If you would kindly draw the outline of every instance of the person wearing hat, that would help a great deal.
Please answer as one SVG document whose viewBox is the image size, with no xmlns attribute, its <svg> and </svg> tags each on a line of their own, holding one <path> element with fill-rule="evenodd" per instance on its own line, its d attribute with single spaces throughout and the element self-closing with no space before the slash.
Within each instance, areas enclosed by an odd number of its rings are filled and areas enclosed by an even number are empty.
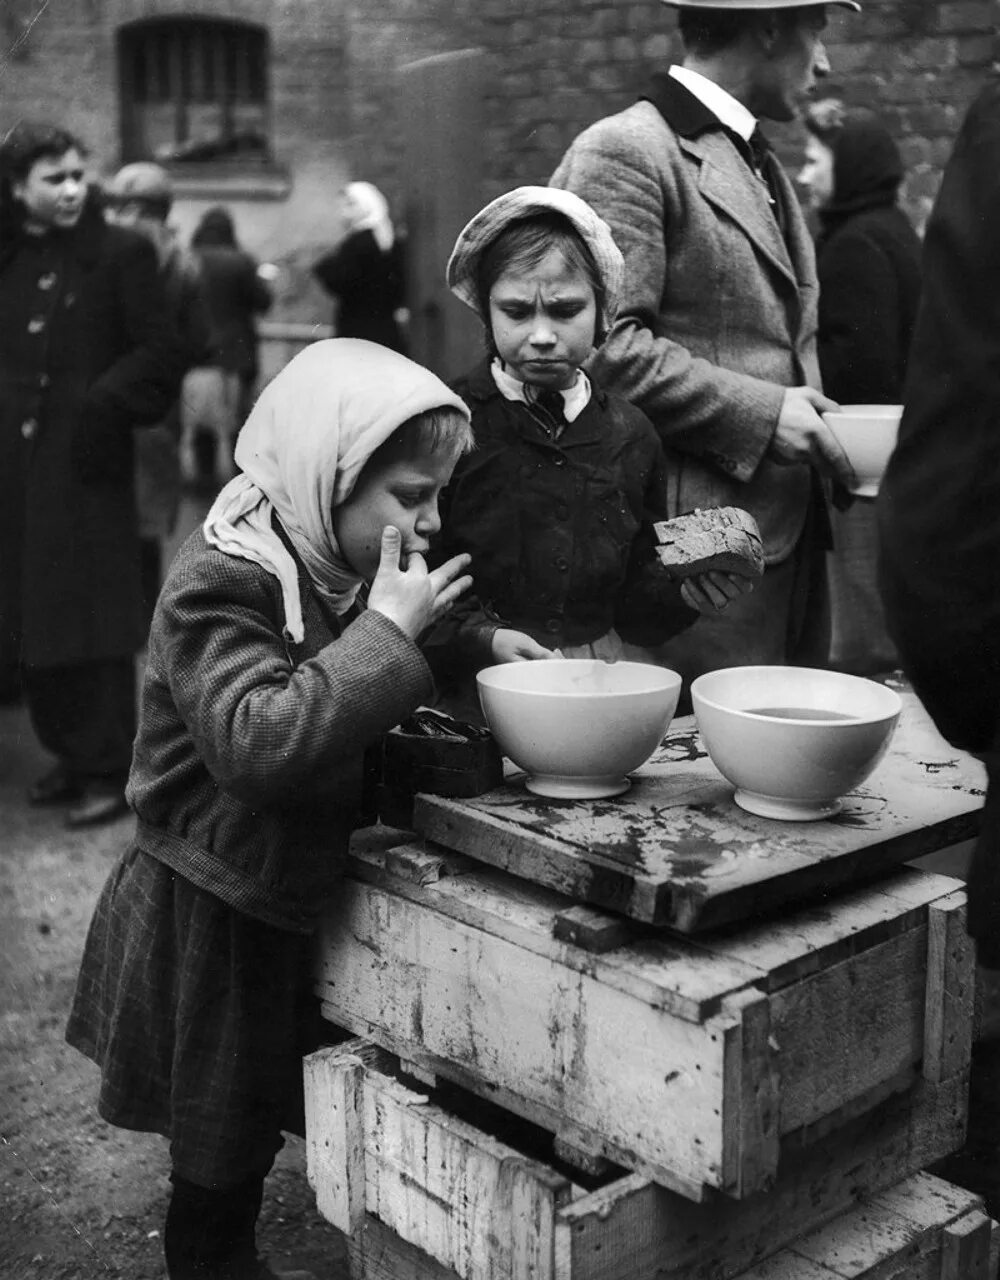
<svg viewBox="0 0 1000 1280">
<path fill-rule="evenodd" d="M 454 386 L 471 410 L 476 449 L 459 460 L 442 504 L 441 554 L 471 553 L 476 597 L 459 606 L 458 637 L 471 657 L 485 653 L 494 662 L 566 656 L 650 660 L 645 648 L 689 626 L 701 611 L 715 613 L 752 585 L 742 576 L 706 572 L 679 585 L 665 574 L 655 556 L 652 522 L 665 516 L 666 471 L 663 450 L 645 414 L 619 397 L 606 392 L 580 368 L 614 322 L 622 283 L 623 259 L 606 223 L 572 192 L 527 185 L 497 197 L 460 232 L 447 267 L 448 286 L 484 322 L 487 356 Z M 454 692 L 441 681 L 446 709 L 465 718 L 477 718 L 474 684 L 463 671 L 452 671 Z"/>
<path fill-rule="evenodd" d="M 135 162 L 123 166 L 104 187 L 106 217 L 120 226 L 132 227 L 151 241 L 156 251 L 168 318 L 182 344 L 185 368 L 204 362 L 210 354 L 210 325 L 198 261 L 182 246 L 168 220 L 173 204 L 173 186 L 167 171 L 155 163 Z M 180 403 L 176 400 L 163 420 L 135 434 L 135 466 L 136 508 L 139 525 L 142 602 L 147 630 L 162 580 L 162 544 L 175 530 L 179 508 L 181 485 L 179 457 Z"/>
<path fill-rule="evenodd" d="M 836 405 L 822 394 L 816 350 L 817 282 L 813 245 L 792 184 L 762 138 L 757 120 L 791 121 L 816 81 L 830 70 L 822 39 L 828 4 L 783 0 L 743 0 L 738 6 L 703 0 L 668 0 L 678 9 L 684 61 L 655 76 L 647 95 L 618 114 L 599 120 L 574 140 L 549 182 L 580 195 L 606 220 L 625 257 L 625 281 L 619 315 L 589 368 L 600 381 L 641 408 L 651 420 L 673 461 L 668 496 L 670 515 L 713 506 L 737 505 L 754 515 L 763 535 L 767 567 L 762 582 L 723 613 L 704 618 L 660 649 L 661 660 L 690 680 L 702 672 L 726 665 L 820 661 L 826 651 L 827 612 L 823 558 L 829 536 L 823 481 L 852 482 L 851 465 L 820 415 Z M 856 0 L 832 0 L 857 11 Z"/>
<path fill-rule="evenodd" d="M 88 174 L 84 147 L 71 133 L 56 123 L 23 120 L 0 140 L 0 487 L 0 634 L 19 662 L 32 728 L 55 764 L 28 789 L 33 805 L 67 806 L 70 826 L 100 824 L 127 813 L 124 791 L 136 728 L 135 654 L 143 642 L 133 467 L 133 427 L 160 420 L 177 394 L 182 368 L 176 339 L 168 324 L 154 250 L 141 234 L 107 224 Z"/>
</svg>

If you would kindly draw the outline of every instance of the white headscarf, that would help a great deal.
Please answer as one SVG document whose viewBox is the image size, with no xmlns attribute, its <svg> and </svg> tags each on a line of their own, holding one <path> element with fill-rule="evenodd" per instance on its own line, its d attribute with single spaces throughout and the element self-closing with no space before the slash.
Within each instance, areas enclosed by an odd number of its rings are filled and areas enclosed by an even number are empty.
<svg viewBox="0 0 1000 1280">
<path fill-rule="evenodd" d="M 455 407 L 468 419 L 468 407 L 436 375 L 388 348 L 361 339 L 339 338 L 314 342 L 293 358 L 263 390 L 240 433 L 234 457 L 242 472 L 221 490 L 202 525 L 207 543 L 225 553 L 258 563 L 278 578 L 282 588 L 286 629 L 293 641 L 301 642 L 304 632 L 296 564 L 272 526 L 271 515 L 275 512 L 307 570 L 315 589 L 338 614 L 347 612 L 362 581 L 341 554 L 334 531 L 333 510 L 349 496 L 365 463 L 396 429 L 416 414 L 445 405 Z"/>
<path fill-rule="evenodd" d="M 388 204 L 384 196 L 373 184 L 365 182 L 352 182 L 346 186 L 345 192 L 353 207 L 348 209 L 348 224 L 351 232 L 370 230 L 380 250 L 385 254 L 392 247 L 394 240 L 394 229 L 390 218 Z"/>
<path fill-rule="evenodd" d="M 447 282 L 452 292 L 489 324 L 489 317 L 482 313 L 477 285 L 479 263 L 484 252 L 502 231 L 511 224 L 537 214 L 556 212 L 566 218 L 590 250 L 604 290 L 604 298 L 597 329 L 606 333 L 613 323 L 620 302 L 624 275 L 624 260 L 607 223 L 585 202 L 573 193 L 557 188 L 534 186 L 523 186 L 501 195 L 477 213 L 459 234 L 446 268 Z"/>
</svg>

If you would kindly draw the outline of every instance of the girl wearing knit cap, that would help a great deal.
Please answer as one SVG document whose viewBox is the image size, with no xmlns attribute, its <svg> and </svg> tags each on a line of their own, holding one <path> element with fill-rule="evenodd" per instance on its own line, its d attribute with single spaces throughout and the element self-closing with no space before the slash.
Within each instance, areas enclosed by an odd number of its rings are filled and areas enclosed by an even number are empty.
<svg viewBox="0 0 1000 1280">
<path fill-rule="evenodd" d="M 714 613 L 751 585 L 746 579 L 712 572 L 678 586 L 665 575 L 655 559 L 651 521 L 666 518 L 667 463 L 653 426 L 641 411 L 599 387 L 582 367 L 613 321 L 622 284 L 623 259 L 606 223 L 573 193 L 546 187 L 521 187 L 498 198 L 476 215 L 459 236 L 447 267 L 448 286 L 485 322 L 488 357 L 454 386 L 471 409 L 476 449 L 459 461 L 442 508 L 444 555 L 459 549 L 470 552 L 477 599 L 460 606 L 459 636 L 482 651 L 485 636 L 496 662 L 552 656 L 652 659 L 642 646 L 657 644 L 691 624 L 699 612 Z M 457 714 L 472 715 L 467 674 L 444 699 Z"/>
<path fill-rule="evenodd" d="M 249 1280 L 276 1275 L 256 1253 L 255 1228 L 264 1182 L 286 1130 L 302 1133 L 302 1055 L 318 1043 L 319 1010 L 311 991 L 311 933 L 338 894 L 343 856 L 359 816 L 364 751 L 431 696 L 433 679 L 415 640 L 469 588 L 466 554 L 429 571 L 424 556 L 438 528 L 437 496 L 471 440 L 467 407 L 437 377 L 397 353 L 363 340 L 339 339 L 311 344 L 264 389 L 240 434 L 235 458 L 243 472 L 222 489 L 203 525 L 182 547 L 168 574 L 154 614 L 128 798 L 138 820 L 134 839 L 107 880 L 90 928 L 66 1038 L 102 1068 L 99 1114 L 115 1125 L 163 1134 L 170 1142 L 172 1188 L 163 1240 L 170 1280 Z"/>
</svg>

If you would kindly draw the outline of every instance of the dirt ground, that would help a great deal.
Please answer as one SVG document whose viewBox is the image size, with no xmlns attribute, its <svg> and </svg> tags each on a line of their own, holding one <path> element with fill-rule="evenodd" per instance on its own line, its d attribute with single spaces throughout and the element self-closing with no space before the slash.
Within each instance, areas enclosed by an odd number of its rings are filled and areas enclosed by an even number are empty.
<svg viewBox="0 0 1000 1280">
<path fill-rule="evenodd" d="M 31 810 L 23 800 L 25 786 L 51 763 L 34 741 L 24 709 L 0 708 L 0 1277 L 11 1280 L 159 1280 L 162 1275 L 162 1218 L 168 1189 L 166 1144 L 160 1137 L 115 1130 L 96 1115 L 97 1069 L 63 1041 L 63 1033 L 89 917 L 105 876 L 130 832 L 131 818 L 87 834 L 65 831 L 60 810 Z M 267 1185 L 259 1235 L 261 1250 L 281 1264 L 309 1267 L 319 1280 L 344 1280 L 343 1237 L 318 1216 L 305 1172 L 304 1142 L 290 1138 Z"/>
</svg>

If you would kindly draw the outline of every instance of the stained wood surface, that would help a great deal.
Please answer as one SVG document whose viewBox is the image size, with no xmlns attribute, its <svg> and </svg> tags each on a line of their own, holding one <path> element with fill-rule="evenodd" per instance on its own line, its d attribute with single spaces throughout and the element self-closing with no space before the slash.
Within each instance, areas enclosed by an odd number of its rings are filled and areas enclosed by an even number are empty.
<svg viewBox="0 0 1000 1280">
<path fill-rule="evenodd" d="M 387 869 L 385 854 L 354 852 L 341 899 L 323 923 L 318 944 L 317 990 L 329 1020 L 523 1117 L 574 1145 L 646 1175 L 691 1200 L 702 1200 L 707 1186 L 741 1199 L 769 1183 L 778 1164 L 780 1143 L 797 1132 L 831 1132 L 892 1092 L 908 1088 L 926 1059 L 939 1080 L 953 1063 L 951 1046 L 970 1043 L 973 959 L 947 940 L 961 924 L 958 881 L 905 868 L 868 885 L 724 936 L 691 938 L 637 927 L 634 940 L 596 954 L 556 935 L 556 925 L 569 903 L 559 894 L 460 857 L 438 880 L 424 884 Z M 930 943 L 930 915 L 940 906 L 945 916 Z"/>
<path fill-rule="evenodd" d="M 978 1200 L 943 1183 L 921 1179 L 908 1191 L 898 1185 L 960 1142 L 965 1108 L 964 1078 L 938 1086 L 923 1082 L 815 1145 L 788 1151 L 772 1187 L 740 1203 L 720 1196 L 697 1205 L 634 1174 L 612 1175 L 590 1192 L 543 1162 L 544 1135 L 510 1131 L 497 1108 L 482 1109 L 467 1095 L 459 1119 L 443 1098 L 430 1097 L 401 1082 L 394 1059 L 361 1040 L 318 1051 L 305 1061 L 309 1175 L 323 1216 L 348 1234 L 362 1275 L 423 1280 L 413 1259 L 424 1258 L 428 1276 L 483 1280 L 530 1276 L 538 1280 L 702 1280 L 736 1273 L 790 1246 L 851 1209 L 863 1195 L 877 1230 L 912 1242 L 930 1227 L 943 1226 L 941 1280 L 972 1280 L 988 1260 L 991 1223 L 977 1208 Z M 857 1231 L 837 1232 L 825 1254 L 811 1244 L 797 1280 L 803 1279 L 818 1254 L 828 1267 L 842 1250 L 855 1261 L 859 1242 Z M 346 1093 L 357 1095 L 356 1153 L 344 1148 L 342 1114 L 334 1103 Z M 347 1212 L 341 1189 L 356 1182 L 355 1159 L 362 1174 L 355 1198 L 364 1212 Z"/>
<path fill-rule="evenodd" d="M 880 875 L 889 868 L 969 839 L 978 831 L 986 777 L 981 763 L 944 742 L 914 693 L 902 688 L 903 712 L 889 751 L 866 784 L 846 797 L 840 814 L 817 822 L 786 823 L 750 815 L 735 805 L 732 786 L 718 773 L 701 744 L 693 716 L 677 720 L 653 758 L 634 775 L 630 792 L 611 800 L 567 802 L 542 798 L 526 791 L 523 774 L 510 774 L 503 787 L 468 800 L 419 795 L 415 803 L 414 828 L 426 839 L 583 901 L 603 906 L 637 920 L 691 933 L 740 921 Z"/>
</svg>

